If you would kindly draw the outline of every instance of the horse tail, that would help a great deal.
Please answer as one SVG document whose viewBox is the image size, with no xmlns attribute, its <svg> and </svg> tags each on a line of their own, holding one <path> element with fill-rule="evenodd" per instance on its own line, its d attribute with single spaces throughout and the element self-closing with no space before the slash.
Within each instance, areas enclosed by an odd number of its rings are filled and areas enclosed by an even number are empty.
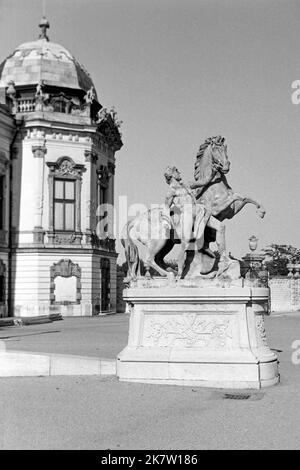
<svg viewBox="0 0 300 470">
<path fill-rule="evenodd" d="M 140 261 L 138 249 L 136 245 L 132 239 L 130 235 L 130 231 L 132 227 L 132 221 L 129 221 L 125 226 L 121 238 L 121 243 L 124 247 L 126 260 L 127 261 L 128 271 L 126 279 L 123 280 L 128 283 L 130 280 L 135 279 L 140 268 Z"/>
</svg>

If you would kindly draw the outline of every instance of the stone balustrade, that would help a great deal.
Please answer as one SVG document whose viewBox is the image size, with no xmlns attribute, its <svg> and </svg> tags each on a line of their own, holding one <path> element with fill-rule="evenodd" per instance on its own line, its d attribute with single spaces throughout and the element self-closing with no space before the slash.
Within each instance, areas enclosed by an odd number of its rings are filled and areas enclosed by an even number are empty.
<svg viewBox="0 0 300 470">
<path fill-rule="evenodd" d="M 300 281 L 299 270 L 292 270 L 287 277 L 281 277 L 271 278 L 269 281 L 270 292 L 271 306 L 271 311 L 276 312 L 280 312 L 299 311 L 300 315 Z"/>
<path fill-rule="evenodd" d="M 289 271 L 289 272 L 287 276 L 288 278 L 292 279 L 292 278 L 296 279 L 300 278 L 300 272 L 299 274 L 300 268 L 300 264 L 289 263 L 288 262 L 287 267 Z"/>
<path fill-rule="evenodd" d="M 35 111 L 35 105 L 36 107 L 35 99 L 31 98 L 23 99 L 25 98 L 21 98 L 19 99 L 18 100 L 18 104 L 17 108 L 18 112 L 22 113 L 27 112 L 31 112 Z"/>
</svg>

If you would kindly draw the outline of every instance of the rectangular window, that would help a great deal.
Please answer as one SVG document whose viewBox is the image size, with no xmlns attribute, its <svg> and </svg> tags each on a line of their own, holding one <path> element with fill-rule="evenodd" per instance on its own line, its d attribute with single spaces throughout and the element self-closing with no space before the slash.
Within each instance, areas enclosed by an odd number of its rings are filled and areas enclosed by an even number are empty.
<svg viewBox="0 0 300 470">
<path fill-rule="evenodd" d="M 98 186 L 98 203 L 97 216 L 98 216 L 97 220 L 98 224 L 100 222 L 99 226 L 101 227 L 101 237 L 106 237 L 107 235 L 108 226 L 107 222 L 108 214 L 107 206 L 108 198 L 108 188 L 103 186 L 100 183 Z M 100 236 L 99 233 L 98 236 Z"/>
<path fill-rule="evenodd" d="M 3 230 L 5 227 L 5 223 L 4 219 L 5 209 L 4 204 L 5 206 L 5 199 L 4 195 L 5 185 L 5 177 L 6 176 L 2 175 L 0 177 L 0 230 Z"/>
<path fill-rule="evenodd" d="M 101 185 L 102 184 L 98 185 L 98 206 L 101 205 L 106 204 L 108 201 L 108 188 L 103 186 Z"/>
<path fill-rule="evenodd" d="M 5 302 L 5 277 L 4 275 L 0 275 L 0 301 L 1 303 Z"/>
<path fill-rule="evenodd" d="M 71 231 L 75 231 L 75 207 L 76 203 L 75 196 L 75 181 L 66 180 L 62 179 L 54 179 L 54 230 Z"/>
</svg>

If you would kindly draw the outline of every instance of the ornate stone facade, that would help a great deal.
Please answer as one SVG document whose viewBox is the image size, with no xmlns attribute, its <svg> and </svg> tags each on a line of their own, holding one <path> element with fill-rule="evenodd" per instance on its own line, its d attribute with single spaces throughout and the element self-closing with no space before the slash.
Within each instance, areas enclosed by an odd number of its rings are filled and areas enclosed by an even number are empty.
<svg viewBox="0 0 300 470">
<path fill-rule="evenodd" d="M 97 234 L 97 213 L 100 192 L 105 190 L 105 203 L 114 204 L 114 192 L 115 154 L 122 146 L 119 121 L 114 110 L 107 111 L 99 101 L 92 80 L 88 73 L 65 48 L 49 40 L 46 30 L 49 26 L 47 19 L 40 23 L 41 31 L 39 40 L 20 45 L 3 63 L 0 72 L 0 262 L 5 263 L 5 308 L 0 307 L 0 315 L 44 315 L 53 311 L 69 315 L 92 315 L 116 310 L 116 262 L 115 241 L 112 236 L 112 221 L 107 221 L 107 233 Z M 55 299 L 55 284 L 58 280 L 67 284 L 74 274 L 77 280 L 76 301 L 66 305 L 60 300 Z M 50 63 L 46 76 L 42 65 L 43 57 Z M 109 261 L 109 269 L 101 267 L 101 258 Z M 103 295 L 109 295 L 109 299 L 102 299 Z M 14 300 L 10 303 L 6 302 L 8 297 Z M 103 280 L 103 273 L 110 277 Z"/>
</svg>

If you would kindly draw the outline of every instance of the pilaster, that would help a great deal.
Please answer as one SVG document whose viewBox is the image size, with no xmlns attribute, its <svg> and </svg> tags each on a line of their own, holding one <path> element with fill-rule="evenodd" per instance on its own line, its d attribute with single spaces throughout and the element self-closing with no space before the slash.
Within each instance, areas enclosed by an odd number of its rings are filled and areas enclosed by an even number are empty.
<svg viewBox="0 0 300 470">
<path fill-rule="evenodd" d="M 37 145 L 32 146 L 32 151 L 35 162 L 36 183 L 35 190 L 35 223 L 33 231 L 33 242 L 39 244 L 44 244 L 44 230 L 42 226 L 43 213 L 44 199 L 44 188 L 45 166 L 45 157 L 47 150 L 45 146 Z"/>
</svg>

